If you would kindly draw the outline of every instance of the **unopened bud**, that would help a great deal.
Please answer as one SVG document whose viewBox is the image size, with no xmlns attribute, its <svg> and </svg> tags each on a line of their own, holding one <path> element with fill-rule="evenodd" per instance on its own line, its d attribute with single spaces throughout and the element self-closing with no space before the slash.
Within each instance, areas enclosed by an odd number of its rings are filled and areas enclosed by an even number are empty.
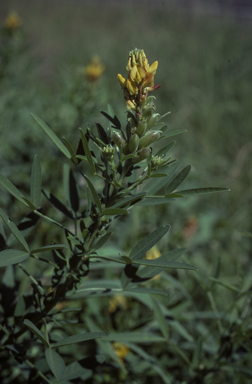
<svg viewBox="0 0 252 384">
<path fill-rule="evenodd" d="M 139 142 L 139 136 L 136 134 L 135 134 L 131 136 L 129 142 L 129 151 L 130 153 L 134 153 L 138 148 Z"/>
<path fill-rule="evenodd" d="M 132 160 L 133 163 L 135 164 L 145 159 L 149 156 L 150 152 L 150 148 L 142 148 L 142 149 L 138 151 L 136 155 Z"/>
<path fill-rule="evenodd" d="M 145 120 L 140 120 L 138 123 L 138 125 L 136 131 L 136 132 L 140 138 L 144 133 L 145 133 L 147 125 Z"/>
<path fill-rule="evenodd" d="M 149 107 L 150 108 L 146 108 L 143 113 L 142 116 L 144 118 L 148 120 L 152 117 L 154 110 L 153 108 Z"/>
<path fill-rule="evenodd" d="M 160 136 L 160 132 L 156 131 L 149 131 L 146 135 L 141 138 L 139 142 L 139 149 L 146 147 L 147 147 L 154 142 L 158 140 Z"/>
<path fill-rule="evenodd" d="M 136 127 L 136 122 L 134 118 L 133 117 L 129 117 L 128 120 L 129 125 L 131 129 Z"/>
<path fill-rule="evenodd" d="M 126 145 L 126 141 L 122 136 L 121 134 L 115 131 L 113 131 L 112 134 L 112 139 L 116 145 L 120 148 L 124 147 Z"/>
<path fill-rule="evenodd" d="M 147 125 L 147 131 L 152 128 L 159 119 L 160 118 L 160 114 L 156 114 L 158 113 L 154 114 L 150 117 L 150 118 Z"/>
</svg>

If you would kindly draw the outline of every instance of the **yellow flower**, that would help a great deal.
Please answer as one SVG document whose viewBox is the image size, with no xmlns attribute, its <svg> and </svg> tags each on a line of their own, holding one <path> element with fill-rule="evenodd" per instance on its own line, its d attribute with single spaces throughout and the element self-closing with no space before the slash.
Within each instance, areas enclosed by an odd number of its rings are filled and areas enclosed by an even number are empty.
<svg viewBox="0 0 252 384">
<path fill-rule="evenodd" d="M 129 352 L 129 347 L 125 345 L 118 342 L 114 342 L 113 344 L 112 342 L 113 347 L 118 358 L 121 362 L 121 364 Z"/>
<path fill-rule="evenodd" d="M 22 26 L 22 20 L 21 20 L 16 12 L 11 12 L 6 18 L 3 23 L 3 25 L 6 29 L 11 30 L 17 29 L 21 24 Z"/>
<path fill-rule="evenodd" d="M 105 69 L 105 67 L 101 62 L 98 56 L 94 56 L 90 62 L 87 66 L 83 68 L 83 72 L 87 77 L 87 78 L 90 82 L 94 82 L 98 80 L 101 76 Z"/>
<path fill-rule="evenodd" d="M 154 76 L 156 72 L 158 65 L 158 61 L 156 61 L 150 66 L 143 50 L 136 49 L 133 51 L 129 51 L 129 57 L 128 62 L 126 68 L 128 72 L 128 79 L 124 78 L 121 74 L 118 74 L 117 77 L 124 91 L 124 97 L 126 101 L 127 109 L 131 109 L 136 110 L 144 104 L 149 91 L 157 89 L 161 86 L 160 85 L 154 86 Z"/>
<path fill-rule="evenodd" d="M 150 250 L 146 252 L 145 258 L 149 260 L 153 260 L 158 258 L 162 255 L 161 254 L 158 248 L 156 247 L 158 246 L 155 246 L 150 249 Z M 159 275 L 157 275 L 153 278 L 154 280 L 159 278 Z"/>
<path fill-rule="evenodd" d="M 116 295 L 116 296 L 110 299 L 109 303 L 108 312 L 111 313 L 115 312 L 117 308 L 122 307 L 120 308 L 127 309 L 127 301 L 125 297 L 121 295 Z"/>
<path fill-rule="evenodd" d="M 149 250 L 146 252 L 145 258 L 149 260 L 153 260 L 158 258 L 162 255 L 161 254 L 158 248 L 156 247 L 158 246 L 155 246 L 153 247 Z"/>
</svg>

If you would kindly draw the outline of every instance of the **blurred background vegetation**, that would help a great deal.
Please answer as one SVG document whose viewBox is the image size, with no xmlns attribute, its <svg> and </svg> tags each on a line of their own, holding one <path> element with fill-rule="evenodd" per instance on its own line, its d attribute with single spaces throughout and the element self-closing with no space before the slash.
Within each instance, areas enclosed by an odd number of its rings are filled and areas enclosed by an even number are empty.
<svg viewBox="0 0 252 384">
<path fill-rule="evenodd" d="M 220 258 L 220 277 L 232 284 L 239 284 L 242 275 L 251 276 L 251 239 L 244 237 L 241 231 L 252 232 L 251 216 L 252 212 L 252 116 L 251 112 L 252 96 L 251 86 L 252 80 L 252 27 L 251 20 L 237 17 L 236 11 L 217 14 L 204 7 L 207 3 L 197 2 L 200 8 L 176 7 L 175 2 L 163 1 L 128 2 L 118 1 L 62 1 L 0 0 L 0 21 L 3 25 L 6 15 L 15 10 L 23 22 L 13 36 L 1 36 L 1 65 L 4 71 L 0 72 L 0 122 L 1 126 L 0 157 L 1 172 L 23 191 L 29 191 L 29 180 L 33 156 L 38 153 L 42 163 L 44 187 L 62 197 L 61 187 L 62 169 L 61 156 L 32 120 L 30 112 L 37 113 L 60 137 L 65 136 L 78 148 L 78 127 L 99 122 L 106 126 L 107 122 L 98 111 L 106 110 L 108 103 L 112 105 L 115 113 L 122 122 L 126 120 L 124 99 L 116 77 L 118 72 L 125 76 L 128 51 L 136 47 L 144 49 L 150 63 L 158 59 L 159 64 L 155 80 L 161 87 L 156 93 L 157 112 L 162 114 L 170 110 L 171 114 L 165 118 L 170 129 L 187 129 L 187 133 L 177 136 L 173 157 L 178 158 L 182 167 L 191 164 L 192 170 L 183 188 L 214 186 L 231 188 L 229 193 L 180 199 L 168 206 L 159 206 L 147 210 L 140 206 L 130 217 L 120 221 L 113 240 L 121 249 L 128 250 L 142 237 L 158 226 L 167 223 L 172 225 L 169 241 L 160 244 L 161 250 L 184 246 L 188 247 L 188 260 L 199 268 L 199 278 L 207 279 L 218 258 Z M 205 294 L 199 287 L 199 279 L 191 272 L 173 271 L 173 277 L 179 279 L 194 298 L 197 311 L 209 309 L 209 304 Z M 216 285 L 215 290 L 217 306 L 228 311 L 234 293 Z M 0 203 L 10 215 L 22 215 L 20 208 L 6 192 L 0 191 Z M 88 78 L 87 67 L 91 60 L 98 55 L 103 69 L 100 78 L 95 80 Z M 181 300 L 179 295 L 165 304 L 172 307 Z M 9 51 L 5 53 L 6 41 L 9 37 Z M 168 282 L 162 281 L 164 288 Z"/>
</svg>

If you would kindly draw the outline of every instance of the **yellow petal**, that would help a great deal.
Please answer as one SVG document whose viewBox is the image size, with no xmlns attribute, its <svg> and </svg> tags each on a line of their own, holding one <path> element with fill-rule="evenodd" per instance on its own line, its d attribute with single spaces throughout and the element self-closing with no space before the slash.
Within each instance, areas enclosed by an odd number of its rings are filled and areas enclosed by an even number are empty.
<svg viewBox="0 0 252 384">
<path fill-rule="evenodd" d="M 128 78 L 127 81 L 127 88 L 129 92 L 131 95 L 135 95 L 138 94 L 138 89 L 134 81 L 132 80 L 130 79 L 132 78 Z"/>
<path fill-rule="evenodd" d="M 151 75 L 151 73 L 155 74 L 158 66 L 158 61 L 155 61 L 149 68 L 148 73 L 150 73 Z"/>
<path fill-rule="evenodd" d="M 118 74 L 117 77 L 122 87 L 125 88 L 127 83 L 127 80 L 120 74 Z"/>
<path fill-rule="evenodd" d="M 146 78 L 142 84 L 143 88 L 150 87 L 152 87 L 154 84 L 154 74 L 149 74 Z"/>
<path fill-rule="evenodd" d="M 138 68 L 139 76 L 140 74 L 142 80 L 143 79 L 146 77 L 146 72 L 144 68 L 140 66 Z"/>
<path fill-rule="evenodd" d="M 136 79 L 137 70 L 137 66 L 135 65 L 130 71 L 129 73 L 130 77 L 133 81 Z"/>
</svg>

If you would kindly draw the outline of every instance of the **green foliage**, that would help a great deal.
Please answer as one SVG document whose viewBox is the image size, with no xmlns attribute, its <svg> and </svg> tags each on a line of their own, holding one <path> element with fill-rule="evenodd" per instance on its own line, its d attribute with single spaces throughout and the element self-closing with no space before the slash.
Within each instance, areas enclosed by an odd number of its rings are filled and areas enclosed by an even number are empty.
<svg viewBox="0 0 252 384">
<path fill-rule="evenodd" d="M 116 13 L 116 7 L 107 12 L 106 27 L 95 5 L 87 6 L 91 21 L 81 22 L 76 42 L 72 39 L 69 47 L 64 37 L 64 60 L 55 49 L 48 55 L 52 41 L 59 46 L 71 13 L 77 26 L 81 13 L 63 3 L 60 14 L 52 3 L 47 18 L 48 33 L 44 33 L 40 21 L 23 24 L 34 40 L 41 33 L 40 45 L 30 46 L 22 28 L 7 36 L 0 48 L 0 110 L 2 125 L 0 192 L 1 215 L 0 220 L 0 338 L 1 382 L 32 383 L 134 383 L 212 383 L 237 382 L 246 384 L 251 381 L 251 269 L 249 260 L 251 235 L 249 206 L 251 202 L 250 131 L 251 112 L 249 92 L 251 32 L 248 26 L 197 18 L 157 9 L 140 8 L 134 3 L 134 12 Z M 172 129 L 159 120 L 155 128 L 160 131 L 160 138 L 150 145 L 157 162 L 148 157 L 140 163 L 134 163 L 135 153 L 122 154 L 112 141 L 112 131 L 123 133 L 127 142 L 129 133 L 120 121 L 125 114 L 115 102 L 120 91 L 114 79 L 119 67 L 125 66 L 125 46 L 118 46 L 119 40 L 142 46 L 159 61 L 157 80 L 163 84 L 157 94 L 159 107 L 164 113 L 168 104 L 172 112 Z M 106 77 L 93 84 L 89 84 L 75 64 L 85 62 L 94 48 L 102 53 L 108 70 Z M 222 188 L 194 188 L 202 182 L 207 185 L 229 185 L 233 193 L 205 195 L 226 190 Z M 41 6 L 32 4 L 21 12 L 32 19 Z M 110 105 L 100 118 L 96 113 L 114 98 L 115 113 Z M 185 131 L 176 147 L 168 139 Z M 47 43 L 43 61 L 34 59 L 34 48 L 42 54 Z M 120 19 L 121 39 L 113 32 Z M 40 132 L 28 114 L 34 112 L 33 116 L 44 132 Z M 182 164 L 169 157 L 172 148 Z M 157 258 L 147 259 L 148 252 L 156 251 Z M 96 40 L 106 30 L 106 51 L 103 39 Z M 161 163 L 159 157 L 166 162 L 162 169 L 153 169 Z M 91 42 L 85 38 L 96 26 Z M 185 180 L 191 166 L 185 167 L 187 160 L 192 166 L 190 176 Z M 85 43 L 80 50 L 79 43 L 82 39 Z M 43 136 L 45 131 L 53 143 Z M 52 72 L 51 61 L 57 64 Z"/>
</svg>

